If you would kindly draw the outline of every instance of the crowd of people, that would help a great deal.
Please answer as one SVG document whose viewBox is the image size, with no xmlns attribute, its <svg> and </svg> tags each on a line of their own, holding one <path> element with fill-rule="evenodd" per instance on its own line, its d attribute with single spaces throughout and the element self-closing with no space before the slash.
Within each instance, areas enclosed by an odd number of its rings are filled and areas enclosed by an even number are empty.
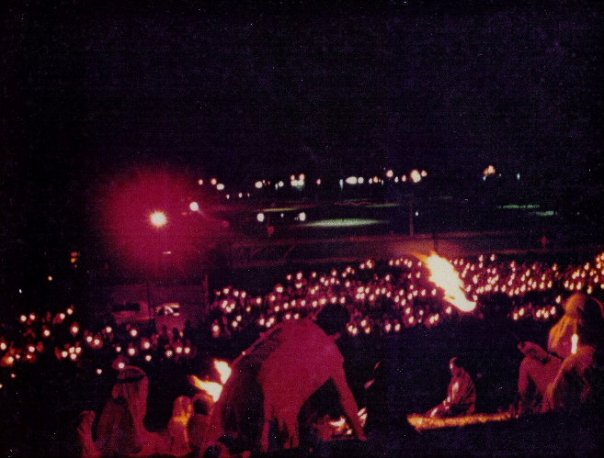
<svg viewBox="0 0 604 458">
<path fill-rule="evenodd" d="M 371 260 L 360 263 L 358 267 L 347 266 L 340 269 L 334 268 L 327 272 L 299 272 L 287 275 L 284 283 L 277 283 L 273 290 L 263 295 L 255 295 L 233 287 L 226 287 L 217 292 L 211 307 L 215 316 L 211 324 L 212 335 L 216 337 L 234 335 L 254 325 L 265 330 L 283 320 L 297 319 L 328 303 L 345 305 L 352 315 L 347 328 L 349 335 L 401 333 L 404 329 L 422 325 L 428 327 L 436 326 L 456 314 L 455 308 L 444 300 L 444 292 L 430 281 L 429 272 L 421 261 L 410 257 L 401 257 L 381 264 Z M 552 321 L 560 313 L 563 297 L 572 291 L 585 291 L 590 294 L 603 288 L 604 255 L 600 255 L 592 262 L 562 266 L 558 264 L 537 261 L 523 262 L 482 255 L 474 259 L 458 259 L 453 261 L 465 286 L 467 296 L 481 303 L 480 298 L 497 297 L 514 321 L 523 320 Z"/>
<path fill-rule="evenodd" d="M 231 286 L 216 290 L 206 323 L 199 329 L 157 329 L 151 324 L 126 324 L 119 326 L 109 321 L 82 325 L 74 305 L 58 313 L 22 314 L 13 325 L 3 324 L 0 335 L 0 390 L 17 392 L 20 369 L 47 359 L 74 366 L 75 370 L 93 372 L 98 378 L 117 377 L 109 398 L 97 412 L 86 410 L 81 414 L 78 431 L 83 456 L 147 455 L 154 454 L 181 456 L 221 449 L 263 451 L 300 445 L 298 417 L 303 404 L 328 380 L 332 381 L 345 418 L 356 438 L 366 437 L 357 415 L 358 407 L 345 375 L 343 357 L 335 343 L 337 336 L 393 336 L 419 326 L 433 328 L 447 323 L 454 327 L 461 313 L 444 299 L 442 290 L 430 282 L 426 268 L 414 258 L 397 258 L 383 263 L 369 260 L 362 263 L 323 271 L 290 273 L 268 292 L 255 294 Z M 591 262 L 565 265 L 535 261 L 522 262 L 493 255 L 453 261 L 465 286 L 466 295 L 479 303 L 472 315 L 477 319 L 489 313 L 489 307 L 504 307 L 504 315 L 510 324 L 520 321 L 555 322 L 545 349 L 535 342 L 523 341 L 517 346 L 525 356 L 518 370 L 518 415 L 558 410 L 573 411 L 600 405 L 602 394 L 602 305 L 597 299 L 604 283 L 604 253 Z M 232 363 L 235 375 L 227 381 L 217 403 L 201 392 L 190 396 L 175 396 L 172 415 L 164 429 L 149 431 L 144 421 L 147 410 L 149 373 L 168 363 L 184 367 L 183 372 L 200 372 L 194 361 L 211 356 L 208 342 L 223 343 L 245 335 L 261 336 Z M 445 400 L 426 414 L 440 416 L 471 414 L 475 410 L 477 393 L 473 380 L 459 357 L 450 360 L 451 379 Z M 336 325 L 320 317 L 336 309 Z M 317 348 L 310 359 L 307 352 L 314 344 Z"/>
</svg>

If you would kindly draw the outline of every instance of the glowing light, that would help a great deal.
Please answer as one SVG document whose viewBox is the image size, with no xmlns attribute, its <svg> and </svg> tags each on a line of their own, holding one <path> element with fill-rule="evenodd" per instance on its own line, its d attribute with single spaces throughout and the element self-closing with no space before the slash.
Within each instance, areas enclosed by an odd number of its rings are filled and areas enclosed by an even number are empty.
<svg viewBox="0 0 604 458">
<path fill-rule="evenodd" d="M 200 208 L 199 203 L 194 201 L 189 204 L 189 210 L 193 212 L 199 212 Z"/>
<path fill-rule="evenodd" d="M 256 189 L 260 189 L 264 186 L 263 185 L 262 181 L 256 181 L 255 183 L 255 187 Z"/>
<path fill-rule="evenodd" d="M 467 299 L 463 290 L 463 283 L 453 265 L 447 260 L 435 254 L 433 254 L 423 260 L 430 271 L 430 280 L 444 290 L 445 294 L 444 299 L 448 302 L 453 305 L 461 311 L 466 312 L 470 312 L 475 309 L 476 303 Z"/>
<path fill-rule="evenodd" d="M 300 212 L 298 216 L 299 221 L 303 221 L 302 222 L 306 221 L 307 216 L 305 212 Z"/>
<path fill-rule="evenodd" d="M 220 360 L 214 360 L 214 367 L 219 375 L 220 381 L 223 385 L 226 383 L 230 376 L 232 372 L 232 371 L 229 365 L 226 361 Z"/>
<path fill-rule="evenodd" d="M 221 183 L 219 183 L 216 185 L 216 189 L 219 191 L 223 191 L 225 189 L 225 185 Z"/>
<path fill-rule="evenodd" d="M 257 222 L 263 223 L 265 220 L 265 214 L 261 212 L 256 215 Z"/>
<path fill-rule="evenodd" d="M 410 178 L 413 183 L 418 183 L 422 180 L 422 176 L 421 172 L 416 169 L 415 169 L 410 172 Z"/>
<path fill-rule="evenodd" d="M 571 336 L 571 353 L 575 355 L 578 349 L 579 336 L 575 333 Z"/>
<path fill-rule="evenodd" d="M 150 222 L 154 227 L 159 228 L 164 227 L 167 223 L 168 222 L 167 217 L 165 213 L 161 211 L 155 211 L 150 214 Z"/>
<path fill-rule="evenodd" d="M 222 392 L 223 388 L 222 384 L 215 382 L 206 380 L 202 380 L 195 375 L 189 375 L 189 382 L 196 388 L 208 394 L 212 398 L 213 402 L 217 402 Z"/>
</svg>

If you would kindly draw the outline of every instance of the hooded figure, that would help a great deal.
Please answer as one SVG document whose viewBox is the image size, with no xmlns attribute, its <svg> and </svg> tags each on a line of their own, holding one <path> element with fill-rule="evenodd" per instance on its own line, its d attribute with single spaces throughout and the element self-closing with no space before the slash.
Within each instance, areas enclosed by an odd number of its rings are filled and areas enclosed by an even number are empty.
<svg viewBox="0 0 604 458">
<path fill-rule="evenodd" d="M 580 311 L 583 308 L 588 296 L 582 293 L 573 293 L 564 304 L 564 314 L 558 322 L 550 329 L 548 341 L 548 351 L 562 359 L 568 357 L 572 352 L 572 336 L 577 333 Z"/>
<path fill-rule="evenodd" d="M 97 435 L 96 446 L 101 452 L 103 456 L 144 455 L 149 449 L 154 447 L 151 435 L 144 426 L 144 420 L 147 410 L 148 378 L 143 370 L 134 366 L 127 366 L 120 371 L 112 390 L 112 396 L 105 404 L 101 413 L 97 427 Z"/>
<path fill-rule="evenodd" d="M 548 386 L 546 397 L 548 409 L 571 412 L 584 411 L 600 412 L 604 405 L 604 308 L 600 302 L 592 297 L 582 294 L 576 298 L 574 306 L 576 317 L 577 349 L 564 360 L 553 382 Z"/>
<path fill-rule="evenodd" d="M 518 347 L 520 351 L 526 355 L 519 368 L 518 388 L 519 398 L 519 408 L 518 412 L 521 416 L 526 413 L 539 413 L 548 410 L 548 406 L 544 402 L 544 396 L 548 385 L 552 383 L 559 371 L 563 360 L 572 354 L 573 348 L 573 339 L 578 339 L 579 312 L 589 297 L 582 293 L 574 293 L 563 303 L 564 314 L 556 324 L 549 331 L 547 351 L 543 350 L 540 346 L 532 342 L 521 342 Z"/>
<path fill-rule="evenodd" d="M 309 319 L 290 321 L 279 324 L 261 337 L 232 363 L 232 375 L 227 382 L 219 400 L 213 407 L 210 415 L 204 449 L 216 443 L 221 439 L 230 441 L 234 449 L 266 452 L 270 449 L 293 448 L 299 446 L 299 433 L 298 416 L 303 405 L 318 389 L 331 380 L 336 388 L 340 403 L 356 437 L 363 438 L 363 431 L 357 414 L 358 408 L 347 382 L 343 366 L 344 360 L 335 341 L 344 330 L 349 318 L 348 312 L 343 307 L 327 305 L 321 310 L 315 323 Z"/>
</svg>

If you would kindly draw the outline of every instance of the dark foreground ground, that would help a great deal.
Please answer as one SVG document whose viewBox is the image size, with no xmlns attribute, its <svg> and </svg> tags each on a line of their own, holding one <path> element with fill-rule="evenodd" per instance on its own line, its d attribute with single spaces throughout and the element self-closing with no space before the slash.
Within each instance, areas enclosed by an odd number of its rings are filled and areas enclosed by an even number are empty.
<svg viewBox="0 0 604 458">
<path fill-rule="evenodd" d="M 522 456 L 530 457 L 549 456 L 601 456 L 603 449 L 601 420 L 590 417 L 583 418 L 552 415 L 542 416 L 504 422 L 435 430 L 419 434 L 402 434 L 398 431 L 384 429 L 370 433 L 367 442 L 351 440 L 333 441 L 318 448 L 312 456 L 325 457 L 365 457 L 432 456 Z M 290 457 L 307 456 L 308 452 L 300 450 L 294 450 L 268 455 L 272 457 Z"/>
</svg>

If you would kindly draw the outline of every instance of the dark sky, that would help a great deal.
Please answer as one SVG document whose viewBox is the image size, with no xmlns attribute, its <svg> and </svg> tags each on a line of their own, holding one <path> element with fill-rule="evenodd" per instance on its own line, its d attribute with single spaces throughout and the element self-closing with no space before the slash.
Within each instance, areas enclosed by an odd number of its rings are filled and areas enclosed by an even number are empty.
<svg viewBox="0 0 604 458">
<path fill-rule="evenodd" d="M 141 2 L 139 9 L 130 2 L 3 2 L 2 53 L 0 64 L 0 95 L 2 103 L 3 198 L 9 197 L 13 211 L 21 205 L 29 211 L 59 208 L 73 199 L 80 207 L 89 184 L 131 165 L 168 164 L 202 174 L 216 173 L 233 182 L 276 173 L 333 171 L 352 174 L 365 168 L 422 166 L 441 174 L 464 169 L 477 173 L 492 162 L 502 171 L 518 171 L 534 178 L 536 186 L 558 180 L 590 182 L 601 164 L 603 94 L 602 31 L 604 9 L 593 2 L 431 2 L 376 2 L 371 8 L 353 9 L 344 2 L 272 2 L 261 8 L 250 2 L 237 8 L 225 3 L 211 8 L 208 2 Z"/>
</svg>

